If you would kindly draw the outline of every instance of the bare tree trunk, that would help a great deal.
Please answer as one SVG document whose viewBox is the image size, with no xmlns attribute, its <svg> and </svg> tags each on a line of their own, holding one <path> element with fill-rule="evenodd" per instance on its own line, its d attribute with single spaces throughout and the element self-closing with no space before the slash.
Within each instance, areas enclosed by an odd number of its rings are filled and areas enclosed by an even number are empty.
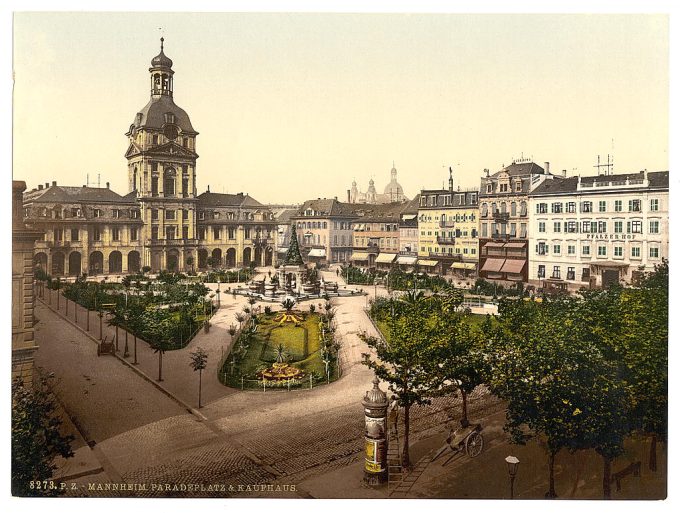
<svg viewBox="0 0 680 513">
<path fill-rule="evenodd" d="M 202 384 L 202 370 L 199 369 L 199 398 L 198 402 L 199 410 L 201 407 L 201 402 Z"/>
<path fill-rule="evenodd" d="M 603 466 L 603 499 L 611 499 L 611 458 L 603 455 L 602 457 L 604 465 Z"/>
<path fill-rule="evenodd" d="M 658 471 L 657 470 L 657 435 L 653 433 L 650 446 L 649 463 L 649 469 L 654 472 Z"/>
<path fill-rule="evenodd" d="M 467 415 L 467 394 L 465 391 L 461 389 L 462 407 L 462 415 L 460 423 L 463 428 L 469 426 L 469 423 Z"/>
<path fill-rule="evenodd" d="M 410 405 L 406 405 L 404 408 L 404 435 L 402 455 L 402 467 L 405 469 L 410 468 L 409 447 L 409 438 L 410 416 Z"/>
<path fill-rule="evenodd" d="M 549 458 L 549 490 L 544 497 L 552 499 L 557 497 L 555 490 L 554 467 L 555 456 L 556 452 L 550 449 Z"/>
</svg>

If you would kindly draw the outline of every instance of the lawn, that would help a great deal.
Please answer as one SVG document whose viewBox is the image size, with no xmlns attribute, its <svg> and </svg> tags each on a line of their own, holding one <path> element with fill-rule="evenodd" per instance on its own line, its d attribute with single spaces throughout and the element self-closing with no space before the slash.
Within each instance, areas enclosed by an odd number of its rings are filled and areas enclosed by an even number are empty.
<svg viewBox="0 0 680 513">
<path fill-rule="evenodd" d="M 278 315 L 274 313 L 258 315 L 257 330 L 244 357 L 232 365 L 232 356 L 227 357 L 220 376 L 221 381 L 228 386 L 240 388 L 242 383 L 242 376 L 244 388 L 258 388 L 262 386 L 257 381 L 257 372 L 272 365 L 276 360 L 276 350 L 279 344 L 283 345 L 288 357 L 287 363 L 302 370 L 305 374 L 303 380 L 304 386 L 308 385 L 310 372 L 319 377 L 325 376 L 325 366 L 321 358 L 319 336 L 319 315 L 306 313 L 303 321 L 296 326 L 293 322 L 280 324 L 273 319 Z M 331 379 L 335 375 L 331 371 Z"/>
</svg>

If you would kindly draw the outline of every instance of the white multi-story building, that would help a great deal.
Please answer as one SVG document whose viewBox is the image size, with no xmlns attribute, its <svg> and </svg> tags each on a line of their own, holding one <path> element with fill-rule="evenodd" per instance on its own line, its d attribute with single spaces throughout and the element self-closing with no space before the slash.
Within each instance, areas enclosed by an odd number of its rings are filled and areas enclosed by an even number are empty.
<svg viewBox="0 0 680 513">
<path fill-rule="evenodd" d="M 582 287 L 590 288 L 607 286 L 613 283 L 634 283 L 641 273 L 653 270 L 655 264 L 668 257 L 668 215 L 669 183 L 668 171 L 656 172 L 641 171 L 640 173 L 567 178 L 545 181 L 529 194 L 530 228 L 530 260 L 529 281 L 545 289 L 577 290 Z"/>
</svg>

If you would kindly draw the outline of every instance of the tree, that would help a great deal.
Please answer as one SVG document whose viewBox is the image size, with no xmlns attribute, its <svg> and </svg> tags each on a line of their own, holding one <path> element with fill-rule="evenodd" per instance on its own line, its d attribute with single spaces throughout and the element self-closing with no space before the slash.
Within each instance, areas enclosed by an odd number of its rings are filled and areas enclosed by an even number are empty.
<svg viewBox="0 0 680 513">
<path fill-rule="evenodd" d="M 147 310 L 145 320 L 148 334 L 150 339 L 149 344 L 153 350 L 159 357 L 158 382 L 163 381 L 162 374 L 162 357 L 165 351 L 170 348 L 170 341 L 172 334 L 172 327 L 169 320 L 156 310 Z"/>
<path fill-rule="evenodd" d="M 490 365 L 490 387 L 495 394 L 508 401 L 505 430 L 510 433 L 513 442 L 522 444 L 532 437 L 541 435 L 546 439 L 549 461 L 549 489 L 545 497 L 555 498 L 554 463 L 556 454 L 563 449 L 571 450 L 594 449 L 603 456 L 604 470 L 603 490 L 606 497 L 610 478 L 609 471 L 612 459 L 622 451 L 623 438 L 627 432 L 625 393 L 617 374 L 617 368 L 590 336 L 591 326 L 582 321 L 581 312 L 586 306 L 583 300 L 575 298 L 559 298 L 541 303 L 519 300 L 502 300 L 499 306 L 499 319 L 495 326 L 486 326 L 490 342 L 486 352 Z"/>
<path fill-rule="evenodd" d="M 300 253 L 299 245 L 297 237 L 296 228 L 296 223 L 292 222 L 291 225 L 290 242 L 288 250 L 283 261 L 284 265 L 303 265 L 304 262 Z"/>
<path fill-rule="evenodd" d="M 389 343 L 365 334 L 360 336 L 375 353 L 375 358 L 364 352 L 362 363 L 373 369 L 378 378 L 389 383 L 390 389 L 397 394 L 400 407 L 404 409 L 404 434 L 402 456 L 402 467 L 410 468 L 409 446 L 410 408 L 414 405 L 430 404 L 427 395 L 431 387 L 431 379 L 427 371 L 427 359 L 429 340 L 427 325 L 428 317 L 424 312 L 423 304 L 415 303 L 404 309 L 404 315 L 391 318 L 389 322 Z"/>
<path fill-rule="evenodd" d="M 194 371 L 199 371 L 199 386 L 198 407 L 201 408 L 202 380 L 202 371 L 206 368 L 208 356 L 206 352 L 201 348 L 197 346 L 197 349 L 190 354 L 191 362 L 190 360 L 190 365 Z"/>
<path fill-rule="evenodd" d="M 57 414 L 58 406 L 55 398 L 51 391 L 53 377 L 38 371 L 35 385 L 25 385 L 19 377 L 12 382 L 12 461 L 11 465 L 12 479 L 11 487 L 13 496 L 58 495 L 59 490 L 39 489 L 30 486 L 31 482 L 50 480 L 56 467 L 53 460 L 58 456 L 68 458 L 73 456 L 71 444 L 75 437 L 68 435 L 62 435 L 61 430 L 62 421 Z"/>
</svg>

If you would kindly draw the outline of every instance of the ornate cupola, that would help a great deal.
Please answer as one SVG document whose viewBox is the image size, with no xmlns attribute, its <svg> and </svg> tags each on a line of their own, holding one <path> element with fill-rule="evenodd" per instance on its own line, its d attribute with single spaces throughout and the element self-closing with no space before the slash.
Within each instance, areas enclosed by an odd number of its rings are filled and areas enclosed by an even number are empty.
<svg viewBox="0 0 680 513">
<path fill-rule="evenodd" d="M 164 38 L 161 38 L 161 48 L 160 53 L 151 60 L 151 68 L 149 68 L 151 76 L 151 96 L 167 96 L 172 97 L 173 93 L 173 76 L 174 72 L 172 68 L 173 61 L 164 54 Z"/>
</svg>

